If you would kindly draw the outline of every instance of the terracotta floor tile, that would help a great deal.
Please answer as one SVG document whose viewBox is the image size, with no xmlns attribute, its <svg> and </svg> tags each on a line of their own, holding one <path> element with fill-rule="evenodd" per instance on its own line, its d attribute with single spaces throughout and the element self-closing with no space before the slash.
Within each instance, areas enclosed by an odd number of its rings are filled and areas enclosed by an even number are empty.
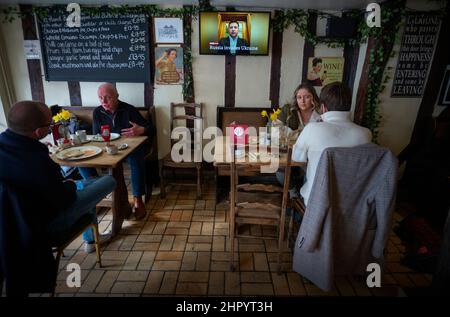
<svg viewBox="0 0 450 317">
<path fill-rule="evenodd" d="M 224 294 L 225 274 L 224 272 L 210 272 L 209 284 L 208 289 L 208 295 L 222 295 Z"/>
<path fill-rule="evenodd" d="M 159 251 L 156 256 L 156 260 L 182 260 L 183 256 L 183 252 L 169 251 Z"/>
<path fill-rule="evenodd" d="M 156 251 L 143 251 L 143 254 L 138 265 L 137 269 L 140 270 L 150 270 L 153 264 L 154 260 L 156 256 Z"/>
<path fill-rule="evenodd" d="M 271 277 L 270 273 L 266 272 L 241 272 L 241 283 L 271 283 Z"/>
<path fill-rule="evenodd" d="M 95 290 L 96 293 L 109 293 L 117 278 L 120 272 L 118 271 L 107 271 L 102 277 L 102 278 L 97 286 Z"/>
<path fill-rule="evenodd" d="M 149 275 L 143 291 L 144 294 L 157 294 L 159 291 L 164 276 L 164 272 L 162 271 L 151 271 Z"/>
<path fill-rule="evenodd" d="M 209 271 L 203 272 L 189 272 L 181 271 L 179 275 L 178 281 L 181 282 L 198 282 L 196 283 L 203 282 L 208 282 L 209 278 Z"/>
<path fill-rule="evenodd" d="M 181 265 L 181 261 L 161 261 L 155 260 L 152 267 L 152 270 L 172 271 L 177 271 L 180 269 Z"/>
<path fill-rule="evenodd" d="M 272 296 L 274 295 L 273 286 L 271 283 L 260 283 L 256 284 L 252 283 L 243 283 L 241 284 L 242 294 L 244 296 Z"/>
<path fill-rule="evenodd" d="M 179 272 L 165 272 L 164 276 L 159 292 L 159 294 L 165 294 L 163 295 L 173 294 L 175 293 L 177 284 L 177 277 L 178 279 Z"/>
<path fill-rule="evenodd" d="M 206 283 L 190 283 L 192 282 L 187 283 L 183 283 L 179 282 L 176 289 L 176 294 L 179 295 L 189 295 L 198 296 L 205 295 L 207 294 L 207 290 L 208 284 Z"/>
<path fill-rule="evenodd" d="M 129 282 L 121 282 L 117 281 L 114 285 L 111 291 L 112 294 L 116 293 L 131 294 L 138 294 L 142 293 L 143 290 L 145 285 L 145 282 L 135 282 L 137 281 Z"/>
<path fill-rule="evenodd" d="M 238 238 L 234 240 L 235 247 L 234 262 L 235 271 L 230 271 L 230 247 L 228 218 L 229 214 L 229 207 L 227 203 L 221 202 L 216 205 L 215 183 L 206 181 L 203 185 L 202 199 L 196 200 L 196 188 L 174 185 L 167 186 L 167 197 L 152 196 L 146 207 L 150 214 L 145 221 L 126 220 L 119 235 L 102 248 L 102 268 L 97 267 L 95 254 L 86 254 L 83 250 L 83 242 L 80 236 L 65 251 L 66 257 L 61 259 L 58 276 L 57 296 L 112 296 L 116 297 L 157 296 L 373 296 L 405 296 L 405 292 L 400 288 L 425 288 L 431 284 L 432 275 L 418 273 L 407 267 L 400 264 L 405 252 L 405 245 L 392 231 L 389 236 L 386 259 L 386 273 L 382 278 L 382 288 L 368 288 L 364 278 L 348 277 L 340 277 L 335 280 L 335 290 L 326 293 L 297 273 L 292 271 L 292 252 L 284 243 L 281 255 L 282 274 L 278 274 L 278 245 L 276 240 Z M 82 287 L 77 289 L 67 287 L 66 280 L 69 273 L 64 270 L 67 263 L 79 263 L 82 269 L 81 273 Z M 240 227 L 240 233 L 277 237 L 276 228 L 271 226 L 249 225 Z M 100 230 L 111 229 L 112 212 L 103 208 L 98 214 Z M 130 174 L 128 169 L 126 175 L 126 182 L 130 187 Z M 395 224 L 403 218 L 394 212 Z M 36 294 L 41 297 L 49 294 Z"/>
<path fill-rule="evenodd" d="M 195 270 L 195 266 L 197 259 L 197 252 L 190 252 L 186 251 L 184 254 L 181 267 L 181 270 L 185 271 L 190 270 Z"/>
</svg>

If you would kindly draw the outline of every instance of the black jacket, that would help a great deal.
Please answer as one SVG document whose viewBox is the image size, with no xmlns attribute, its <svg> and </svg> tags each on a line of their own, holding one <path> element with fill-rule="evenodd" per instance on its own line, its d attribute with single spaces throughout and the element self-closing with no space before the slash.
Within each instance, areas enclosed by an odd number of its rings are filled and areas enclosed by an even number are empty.
<svg viewBox="0 0 450 317">
<path fill-rule="evenodd" d="M 39 141 L 19 135 L 8 130 L 0 135 L 0 275 L 6 278 L 7 292 L 11 295 L 26 295 L 30 292 L 47 292 L 53 289 L 56 279 L 56 268 L 46 230 L 46 226 L 55 216 L 59 212 L 67 208 L 76 198 L 76 185 L 72 182 L 64 182 L 58 165 L 51 160 L 46 146 Z"/>
<path fill-rule="evenodd" d="M 237 39 L 237 43 L 236 45 L 237 49 L 235 54 L 232 54 L 230 48 L 230 40 L 229 36 L 227 37 L 221 38 L 219 41 L 219 45 L 222 49 L 218 50 L 218 53 L 228 55 L 248 55 L 251 53 L 248 49 L 249 45 L 248 44 L 244 39 L 240 38 Z"/>
<path fill-rule="evenodd" d="M 99 134 L 101 131 L 101 125 L 109 125 L 112 132 L 120 134 L 122 129 L 129 128 L 131 127 L 130 121 L 135 123 L 145 128 L 145 133 L 150 139 L 155 134 L 155 130 L 151 122 L 144 119 L 137 109 L 133 106 L 127 103 L 123 102 L 119 100 L 118 108 L 114 114 L 109 113 L 101 106 L 96 108 L 93 113 L 93 134 Z"/>
</svg>

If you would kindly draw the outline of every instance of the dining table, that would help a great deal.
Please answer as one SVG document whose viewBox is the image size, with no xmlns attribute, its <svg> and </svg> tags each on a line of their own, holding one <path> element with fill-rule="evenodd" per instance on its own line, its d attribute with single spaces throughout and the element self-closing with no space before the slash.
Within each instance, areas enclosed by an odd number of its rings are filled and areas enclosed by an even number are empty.
<svg viewBox="0 0 450 317">
<path fill-rule="evenodd" d="M 234 158 L 237 163 L 245 168 L 252 169 L 261 169 L 262 174 L 267 169 L 267 173 L 275 173 L 276 171 L 270 171 L 269 166 L 271 165 L 283 168 L 287 166 L 287 156 L 288 154 L 287 147 L 272 146 L 269 144 L 260 144 L 257 140 L 255 143 L 249 142 L 247 144 L 237 145 L 232 143 L 230 136 L 220 136 L 215 138 L 214 155 L 214 160 L 213 164 L 217 167 L 222 166 L 230 166 L 232 158 L 233 148 L 235 151 L 235 156 Z M 291 166 L 306 166 L 306 162 L 299 162 L 291 161 Z M 293 144 L 288 145 L 293 147 Z"/>
<path fill-rule="evenodd" d="M 106 151 L 106 143 L 96 139 L 78 146 L 91 146 L 98 147 L 101 151 L 94 156 L 85 158 L 81 157 L 78 159 L 77 157 L 67 158 L 57 153 L 51 155 L 52 159 L 61 166 L 87 167 L 99 169 L 107 169 L 109 175 L 113 176 L 117 184 L 115 190 L 112 192 L 111 199 L 104 200 L 98 205 L 103 206 L 111 206 L 113 218 L 112 221 L 112 236 L 116 235 L 120 232 L 123 222 L 132 214 L 132 209 L 128 199 L 128 193 L 124 177 L 123 168 L 123 161 L 137 148 L 146 141 L 147 136 L 125 137 L 121 137 L 109 143 L 118 147 L 123 144 L 127 144 L 126 148 L 119 151 L 115 154 L 108 154 Z"/>
</svg>

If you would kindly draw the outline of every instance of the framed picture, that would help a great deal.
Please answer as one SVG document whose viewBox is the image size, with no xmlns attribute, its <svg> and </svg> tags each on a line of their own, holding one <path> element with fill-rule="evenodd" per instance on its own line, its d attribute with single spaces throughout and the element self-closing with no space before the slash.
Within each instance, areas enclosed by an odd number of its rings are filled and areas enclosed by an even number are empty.
<svg viewBox="0 0 450 317">
<path fill-rule="evenodd" d="M 444 74 L 444 77 L 441 84 L 440 91 L 438 96 L 438 100 L 437 104 L 439 105 L 446 106 L 450 105 L 450 65 L 447 65 L 447 67 Z"/>
<path fill-rule="evenodd" d="M 155 43 L 183 43 L 184 40 L 183 35 L 183 23 L 182 19 L 178 18 L 154 18 L 155 34 Z"/>
<path fill-rule="evenodd" d="M 333 82 L 338 81 L 342 81 L 343 75 L 344 61 L 344 57 L 309 57 L 308 61 L 308 65 L 307 82 L 311 84 L 312 86 L 321 87 Z"/>
<path fill-rule="evenodd" d="M 168 45 L 164 46 L 159 46 L 155 48 L 155 83 L 161 85 L 172 85 L 183 84 L 184 80 L 183 55 L 183 48 L 176 46 L 171 46 Z"/>
</svg>

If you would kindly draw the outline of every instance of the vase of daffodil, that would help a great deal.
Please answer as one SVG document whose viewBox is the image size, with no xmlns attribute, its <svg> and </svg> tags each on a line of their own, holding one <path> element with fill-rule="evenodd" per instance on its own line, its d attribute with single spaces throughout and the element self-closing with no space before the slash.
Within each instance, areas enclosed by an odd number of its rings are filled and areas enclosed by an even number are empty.
<svg viewBox="0 0 450 317">
<path fill-rule="evenodd" d="M 70 142 L 69 141 L 70 132 L 69 129 L 69 125 L 71 117 L 71 113 L 70 112 L 66 110 L 62 110 L 62 111 L 53 116 L 54 127 L 53 128 L 53 135 L 56 145 L 56 141 L 60 139 L 64 139 L 64 143 Z"/>
<path fill-rule="evenodd" d="M 281 109 L 277 108 L 279 109 L 274 109 L 273 108 L 272 113 L 269 114 L 266 110 L 263 110 L 261 113 L 262 117 L 267 117 L 267 125 L 266 123 L 267 133 L 267 134 L 270 139 L 271 129 L 274 126 L 278 126 L 281 124 L 282 126 L 282 123 L 279 119 L 278 121 L 278 116 L 281 112 Z"/>
</svg>

